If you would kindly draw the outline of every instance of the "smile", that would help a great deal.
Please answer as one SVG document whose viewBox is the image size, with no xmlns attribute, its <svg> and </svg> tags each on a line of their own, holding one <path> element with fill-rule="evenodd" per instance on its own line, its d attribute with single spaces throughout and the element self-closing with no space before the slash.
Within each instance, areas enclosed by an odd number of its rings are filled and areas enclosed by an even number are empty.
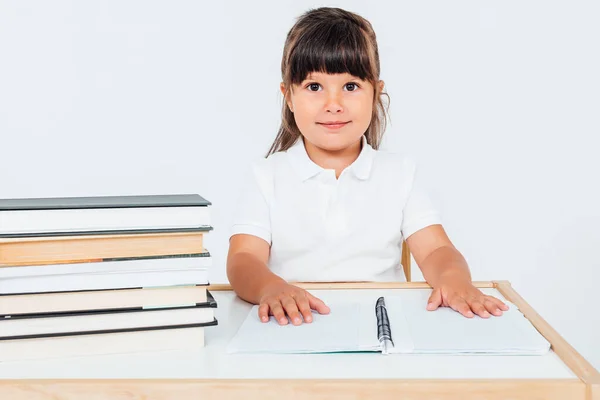
<svg viewBox="0 0 600 400">
<path fill-rule="evenodd" d="M 330 130 L 336 130 L 341 128 L 347 125 L 350 121 L 349 122 L 339 123 L 317 123 L 320 125 Z"/>
</svg>

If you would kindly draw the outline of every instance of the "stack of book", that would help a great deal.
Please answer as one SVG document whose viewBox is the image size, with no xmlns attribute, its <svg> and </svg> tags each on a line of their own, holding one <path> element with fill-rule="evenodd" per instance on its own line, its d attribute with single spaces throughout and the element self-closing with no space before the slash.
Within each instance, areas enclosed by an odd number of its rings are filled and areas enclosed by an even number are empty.
<svg viewBox="0 0 600 400">
<path fill-rule="evenodd" d="M 0 199 L 0 361 L 198 348 L 204 346 L 204 328 L 218 324 L 213 312 L 217 305 L 207 287 L 211 255 L 204 246 L 204 236 L 212 229 L 209 216 L 210 202 L 196 194 L 178 195 L 117 196 L 20 199 Z"/>
</svg>

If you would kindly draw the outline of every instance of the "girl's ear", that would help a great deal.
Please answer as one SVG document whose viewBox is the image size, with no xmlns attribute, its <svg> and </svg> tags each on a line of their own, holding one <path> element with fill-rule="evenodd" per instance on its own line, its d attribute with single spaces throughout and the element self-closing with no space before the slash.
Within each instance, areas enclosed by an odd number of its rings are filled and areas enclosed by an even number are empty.
<svg viewBox="0 0 600 400">
<path fill-rule="evenodd" d="M 383 80 L 380 80 L 378 84 L 379 88 L 379 93 L 382 93 L 384 88 L 384 86 L 385 84 Z"/>
<path fill-rule="evenodd" d="M 280 84 L 280 90 L 282 93 L 287 104 L 291 111 L 292 113 L 293 111 L 293 109 L 291 101 L 289 100 L 289 96 L 286 96 L 286 88 L 284 83 L 282 81 Z"/>
</svg>

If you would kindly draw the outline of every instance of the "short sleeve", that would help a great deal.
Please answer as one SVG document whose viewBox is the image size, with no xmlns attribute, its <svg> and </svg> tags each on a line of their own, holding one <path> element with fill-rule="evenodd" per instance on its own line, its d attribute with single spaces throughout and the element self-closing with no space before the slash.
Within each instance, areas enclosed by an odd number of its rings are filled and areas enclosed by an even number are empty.
<svg viewBox="0 0 600 400">
<path fill-rule="evenodd" d="M 412 170 L 412 183 L 409 187 L 409 193 L 403 211 L 402 233 L 404 240 L 416 232 L 431 225 L 441 224 L 441 216 L 428 193 L 421 179 L 418 168 L 414 162 L 411 162 L 412 166 L 409 170 Z"/>
<path fill-rule="evenodd" d="M 271 245 L 271 235 L 270 212 L 269 204 L 265 188 L 268 184 L 268 175 L 265 170 L 260 164 L 256 163 L 252 167 L 246 177 L 239 195 L 235 209 L 233 219 L 233 223 L 230 230 L 230 237 L 236 234 L 247 234 L 259 237 Z"/>
</svg>

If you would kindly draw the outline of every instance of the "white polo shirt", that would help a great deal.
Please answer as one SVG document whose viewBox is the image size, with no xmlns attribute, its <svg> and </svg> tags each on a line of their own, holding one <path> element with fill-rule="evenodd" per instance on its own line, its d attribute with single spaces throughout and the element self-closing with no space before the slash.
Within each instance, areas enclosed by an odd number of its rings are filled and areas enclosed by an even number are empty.
<svg viewBox="0 0 600 400">
<path fill-rule="evenodd" d="M 426 194 L 419 188 L 415 162 L 409 158 L 392 152 L 374 150 L 363 136 L 363 146 L 358 158 L 335 179 L 335 170 L 322 168 L 313 162 L 306 152 L 303 140 L 299 139 L 290 149 L 256 161 L 249 172 L 245 188 L 241 193 L 230 234 L 249 234 L 262 238 L 271 245 L 269 264 L 271 271 L 287 281 L 406 281 L 400 260 L 402 240 L 417 231 L 430 225 L 441 223 L 440 215 Z"/>
</svg>

